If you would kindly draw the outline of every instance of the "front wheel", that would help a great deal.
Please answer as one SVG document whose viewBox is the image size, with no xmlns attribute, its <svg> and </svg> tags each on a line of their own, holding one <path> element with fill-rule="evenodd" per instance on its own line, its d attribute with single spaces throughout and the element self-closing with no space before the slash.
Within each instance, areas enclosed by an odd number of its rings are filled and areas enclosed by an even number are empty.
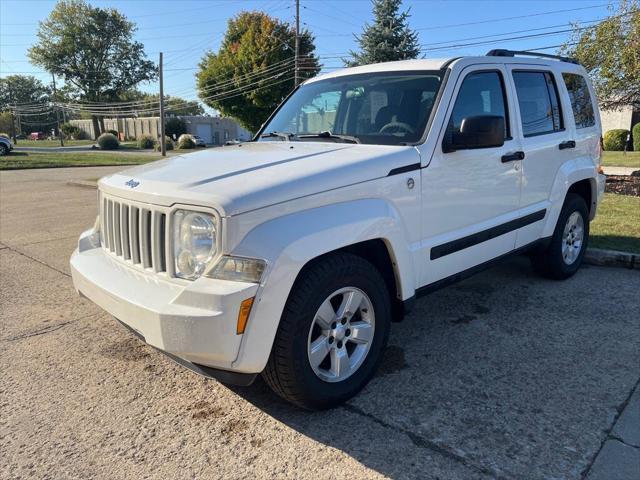
<svg viewBox="0 0 640 480">
<path fill-rule="evenodd" d="M 9 149 L 4 143 L 0 143 L 0 156 L 8 155 L 9 151 Z"/>
<path fill-rule="evenodd" d="M 390 298 L 385 282 L 378 270 L 369 262 L 358 256 L 346 253 L 339 253 L 326 256 L 303 271 L 293 288 L 284 310 L 268 363 L 263 373 L 265 380 L 278 395 L 302 408 L 311 409 L 324 409 L 338 405 L 358 393 L 372 377 L 378 365 L 387 342 L 391 317 Z"/>
<path fill-rule="evenodd" d="M 535 252 L 531 257 L 533 266 L 537 273 L 547 278 L 558 279 L 565 279 L 573 275 L 580 267 L 587 246 L 589 235 L 589 217 L 586 203 L 582 197 L 576 194 L 569 193 L 566 198 L 550 243 L 546 249 Z"/>
</svg>

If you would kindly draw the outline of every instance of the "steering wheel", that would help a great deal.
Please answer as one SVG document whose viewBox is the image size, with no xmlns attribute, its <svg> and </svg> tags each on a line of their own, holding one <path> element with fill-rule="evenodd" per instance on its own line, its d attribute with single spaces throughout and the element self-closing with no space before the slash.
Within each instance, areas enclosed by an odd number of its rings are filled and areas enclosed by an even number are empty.
<svg viewBox="0 0 640 480">
<path fill-rule="evenodd" d="M 414 134 L 414 129 L 408 124 L 403 122 L 393 121 L 383 126 L 379 131 L 379 133 L 384 133 L 385 131 L 394 129 L 397 131 L 403 131 L 410 134 Z"/>
</svg>

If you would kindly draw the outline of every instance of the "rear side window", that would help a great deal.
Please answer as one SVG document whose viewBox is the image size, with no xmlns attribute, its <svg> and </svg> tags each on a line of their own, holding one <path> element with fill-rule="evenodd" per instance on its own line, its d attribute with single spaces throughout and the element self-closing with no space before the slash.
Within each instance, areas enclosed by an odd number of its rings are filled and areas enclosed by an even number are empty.
<svg viewBox="0 0 640 480">
<path fill-rule="evenodd" d="M 508 123 L 509 125 L 505 104 L 505 93 L 501 74 L 496 71 L 483 72 L 471 73 L 464 79 L 459 91 L 449 123 L 448 128 L 455 133 L 459 133 L 463 118 L 486 115 L 493 115 L 505 117 L 505 139 L 509 138 Z"/>
<path fill-rule="evenodd" d="M 513 77 L 517 94 L 524 137 L 558 132 L 564 128 L 557 88 L 551 72 L 529 71 L 513 71 Z"/>
<path fill-rule="evenodd" d="M 587 83 L 584 77 L 578 74 L 564 73 L 562 75 L 568 92 L 575 120 L 576 128 L 587 128 L 595 125 L 595 118 L 594 109 Z"/>
</svg>

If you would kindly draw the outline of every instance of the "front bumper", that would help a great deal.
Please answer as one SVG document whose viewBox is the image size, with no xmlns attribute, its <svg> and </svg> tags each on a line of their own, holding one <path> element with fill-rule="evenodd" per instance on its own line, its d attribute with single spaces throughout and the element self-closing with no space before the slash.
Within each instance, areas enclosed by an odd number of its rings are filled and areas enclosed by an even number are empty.
<svg viewBox="0 0 640 480">
<path fill-rule="evenodd" d="M 207 376 L 218 378 L 229 383 L 249 384 L 249 378 L 240 374 L 240 381 L 233 381 L 231 373 L 250 374 L 251 381 L 257 372 L 240 372 L 232 366 L 238 355 L 242 337 L 236 333 L 238 313 L 242 300 L 255 296 L 259 285 L 254 284 L 201 278 L 193 282 L 171 279 L 136 269 L 115 258 L 93 242 L 86 239 L 94 233 L 89 230 L 81 237 L 78 248 L 73 254 L 70 261 L 73 281 L 76 290 L 115 317 L 133 331 L 147 343 L 165 353 L 182 365 Z M 218 376 L 212 369 L 224 371 Z M 248 327 L 252 324 L 250 316 Z"/>
</svg>

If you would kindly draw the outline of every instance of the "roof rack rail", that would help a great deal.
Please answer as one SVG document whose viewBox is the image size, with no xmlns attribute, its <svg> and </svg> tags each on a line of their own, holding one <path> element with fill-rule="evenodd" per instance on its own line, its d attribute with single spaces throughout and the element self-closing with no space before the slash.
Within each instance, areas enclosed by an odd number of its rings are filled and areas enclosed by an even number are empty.
<svg viewBox="0 0 640 480">
<path fill-rule="evenodd" d="M 554 59 L 569 63 L 578 64 L 580 63 L 577 60 L 572 58 L 556 55 L 535 52 L 533 51 L 520 51 L 504 49 L 493 49 L 488 52 L 485 56 L 508 57 L 513 57 L 517 55 L 522 56 L 529 56 Z"/>
</svg>

